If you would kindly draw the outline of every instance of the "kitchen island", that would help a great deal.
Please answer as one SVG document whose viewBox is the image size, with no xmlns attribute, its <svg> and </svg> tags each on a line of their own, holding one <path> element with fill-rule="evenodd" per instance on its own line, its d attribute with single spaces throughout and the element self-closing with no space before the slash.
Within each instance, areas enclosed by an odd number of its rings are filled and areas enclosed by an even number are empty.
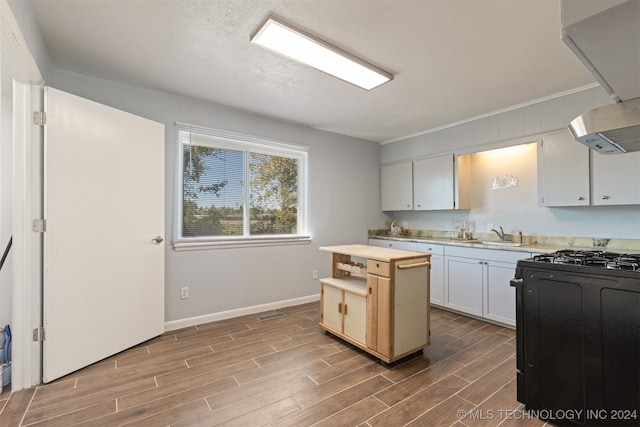
<svg viewBox="0 0 640 427">
<path fill-rule="evenodd" d="M 429 344 L 430 254 L 356 244 L 320 247 L 320 249 L 331 253 L 331 267 L 332 277 L 321 279 L 321 315 L 320 326 L 328 332 L 375 356 L 384 362 L 390 363 L 421 350 Z"/>
</svg>

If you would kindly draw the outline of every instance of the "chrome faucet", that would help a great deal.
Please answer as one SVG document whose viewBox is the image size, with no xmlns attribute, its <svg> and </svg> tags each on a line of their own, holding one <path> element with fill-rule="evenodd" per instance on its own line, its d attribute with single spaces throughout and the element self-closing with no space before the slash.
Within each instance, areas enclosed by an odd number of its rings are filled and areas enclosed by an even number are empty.
<svg viewBox="0 0 640 427">
<path fill-rule="evenodd" d="M 504 228 L 500 226 L 499 229 L 500 231 L 493 229 L 491 231 L 496 233 L 502 242 L 506 240 L 508 236 L 505 233 L 503 229 Z"/>
</svg>

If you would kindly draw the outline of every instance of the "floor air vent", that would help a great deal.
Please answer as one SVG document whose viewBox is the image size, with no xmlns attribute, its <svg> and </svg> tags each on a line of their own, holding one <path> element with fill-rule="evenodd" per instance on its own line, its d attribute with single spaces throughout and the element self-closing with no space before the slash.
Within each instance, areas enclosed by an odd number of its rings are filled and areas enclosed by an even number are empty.
<svg viewBox="0 0 640 427">
<path fill-rule="evenodd" d="M 285 313 L 280 312 L 277 312 L 273 313 L 261 316 L 258 317 L 259 320 L 262 321 L 270 320 L 282 317 L 286 316 L 285 315 Z"/>
</svg>

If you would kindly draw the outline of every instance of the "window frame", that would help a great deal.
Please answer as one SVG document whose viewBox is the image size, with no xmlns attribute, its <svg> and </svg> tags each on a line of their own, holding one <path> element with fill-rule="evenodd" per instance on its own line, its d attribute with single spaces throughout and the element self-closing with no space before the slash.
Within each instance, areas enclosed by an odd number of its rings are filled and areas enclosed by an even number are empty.
<svg viewBox="0 0 640 427">
<path fill-rule="evenodd" d="M 173 239 L 172 244 L 175 251 L 262 246 L 270 246 L 300 244 L 307 244 L 311 242 L 311 237 L 308 231 L 307 210 L 307 179 L 309 147 L 301 145 L 277 141 L 259 137 L 177 122 L 175 128 L 173 216 Z M 195 134 L 204 139 L 211 139 L 211 147 L 243 151 L 245 158 L 243 169 L 246 184 L 243 196 L 244 204 L 243 225 L 244 231 L 242 236 L 212 236 L 186 237 L 182 236 L 183 228 L 183 213 L 184 197 L 183 164 L 184 146 L 181 136 L 181 132 L 188 132 Z M 250 188 L 248 178 L 249 174 L 247 156 L 248 152 L 293 158 L 298 160 L 298 185 L 297 234 L 267 235 L 248 235 L 248 226 L 246 222 L 250 215 L 248 207 Z M 208 144 L 197 144 L 205 146 Z"/>
</svg>

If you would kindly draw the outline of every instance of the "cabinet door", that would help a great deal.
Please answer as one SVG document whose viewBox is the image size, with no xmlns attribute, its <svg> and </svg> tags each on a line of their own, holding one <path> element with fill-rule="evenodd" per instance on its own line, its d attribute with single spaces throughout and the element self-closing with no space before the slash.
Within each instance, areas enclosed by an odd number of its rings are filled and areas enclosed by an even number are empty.
<svg viewBox="0 0 640 427">
<path fill-rule="evenodd" d="M 414 161 L 413 168 L 414 198 L 414 210 L 440 210 L 453 209 L 455 196 L 454 189 L 454 164 L 452 155 L 441 156 Z"/>
<path fill-rule="evenodd" d="M 363 344 L 366 344 L 366 325 L 367 315 L 366 298 L 360 295 L 358 295 L 344 291 L 344 298 L 343 312 L 344 316 L 344 334 L 349 337 Z"/>
<path fill-rule="evenodd" d="M 430 277 L 430 303 L 435 305 L 444 306 L 444 260 L 442 256 L 436 255 L 432 255 L 430 260 L 431 264 Z"/>
<path fill-rule="evenodd" d="M 412 161 L 398 164 L 386 166 L 382 166 L 381 171 L 381 206 L 383 211 L 413 210 L 413 190 Z"/>
<path fill-rule="evenodd" d="M 328 327 L 338 332 L 342 332 L 342 316 L 341 309 L 343 301 L 343 291 L 334 287 L 323 285 L 322 290 L 322 302 L 321 306 L 322 310 L 322 323 Z"/>
<path fill-rule="evenodd" d="M 367 347 L 377 351 L 378 344 L 378 276 L 369 274 L 367 277 L 367 322 L 366 343 Z"/>
<path fill-rule="evenodd" d="M 510 281 L 514 276 L 516 266 L 515 264 L 492 261 L 485 261 L 484 282 L 484 296 L 483 317 L 509 325 L 515 326 L 515 288 L 510 286 Z"/>
<path fill-rule="evenodd" d="M 538 198 L 540 206 L 578 206 L 589 205 L 590 201 L 589 180 L 589 148 L 575 141 L 567 131 L 545 136 L 538 146 Z"/>
<path fill-rule="evenodd" d="M 478 316 L 482 316 L 483 295 L 482 288 L 482 278 L 483 266 L 482 261 L 474 259 L 451 257 L 445 257 L 445 306 L 462 312 Z"/>
<path fill-rule="evenodd" d="M 430 303 L 433 305 L 444 306 L 444 256 L 444 247 L 440 245 L 436 245 L 428 243 L 418 243 L 417 251 L 431 254 L 430 263 L 431 263 L 430 274 L 430 288 L 429 292 L 430 296 Z"/>
<path fill-rule="evenodd" d="M 591 154 L 592 168 L 592 205 L 633 205 L 640 204 L 640 152 L 621 154 L 623 155 L 603 155 L 595 152 Z"/>
<path fill-rule="evenodd" d="M 391 319 L 390 315 L 391 293 L 391 280 L 385 277 L 369 274 L 367 277 L 368 292 L 367 299 L 367 330 L 366 341 L 367 347 L 389 357 L 391 356 Z"/>
</svg>

